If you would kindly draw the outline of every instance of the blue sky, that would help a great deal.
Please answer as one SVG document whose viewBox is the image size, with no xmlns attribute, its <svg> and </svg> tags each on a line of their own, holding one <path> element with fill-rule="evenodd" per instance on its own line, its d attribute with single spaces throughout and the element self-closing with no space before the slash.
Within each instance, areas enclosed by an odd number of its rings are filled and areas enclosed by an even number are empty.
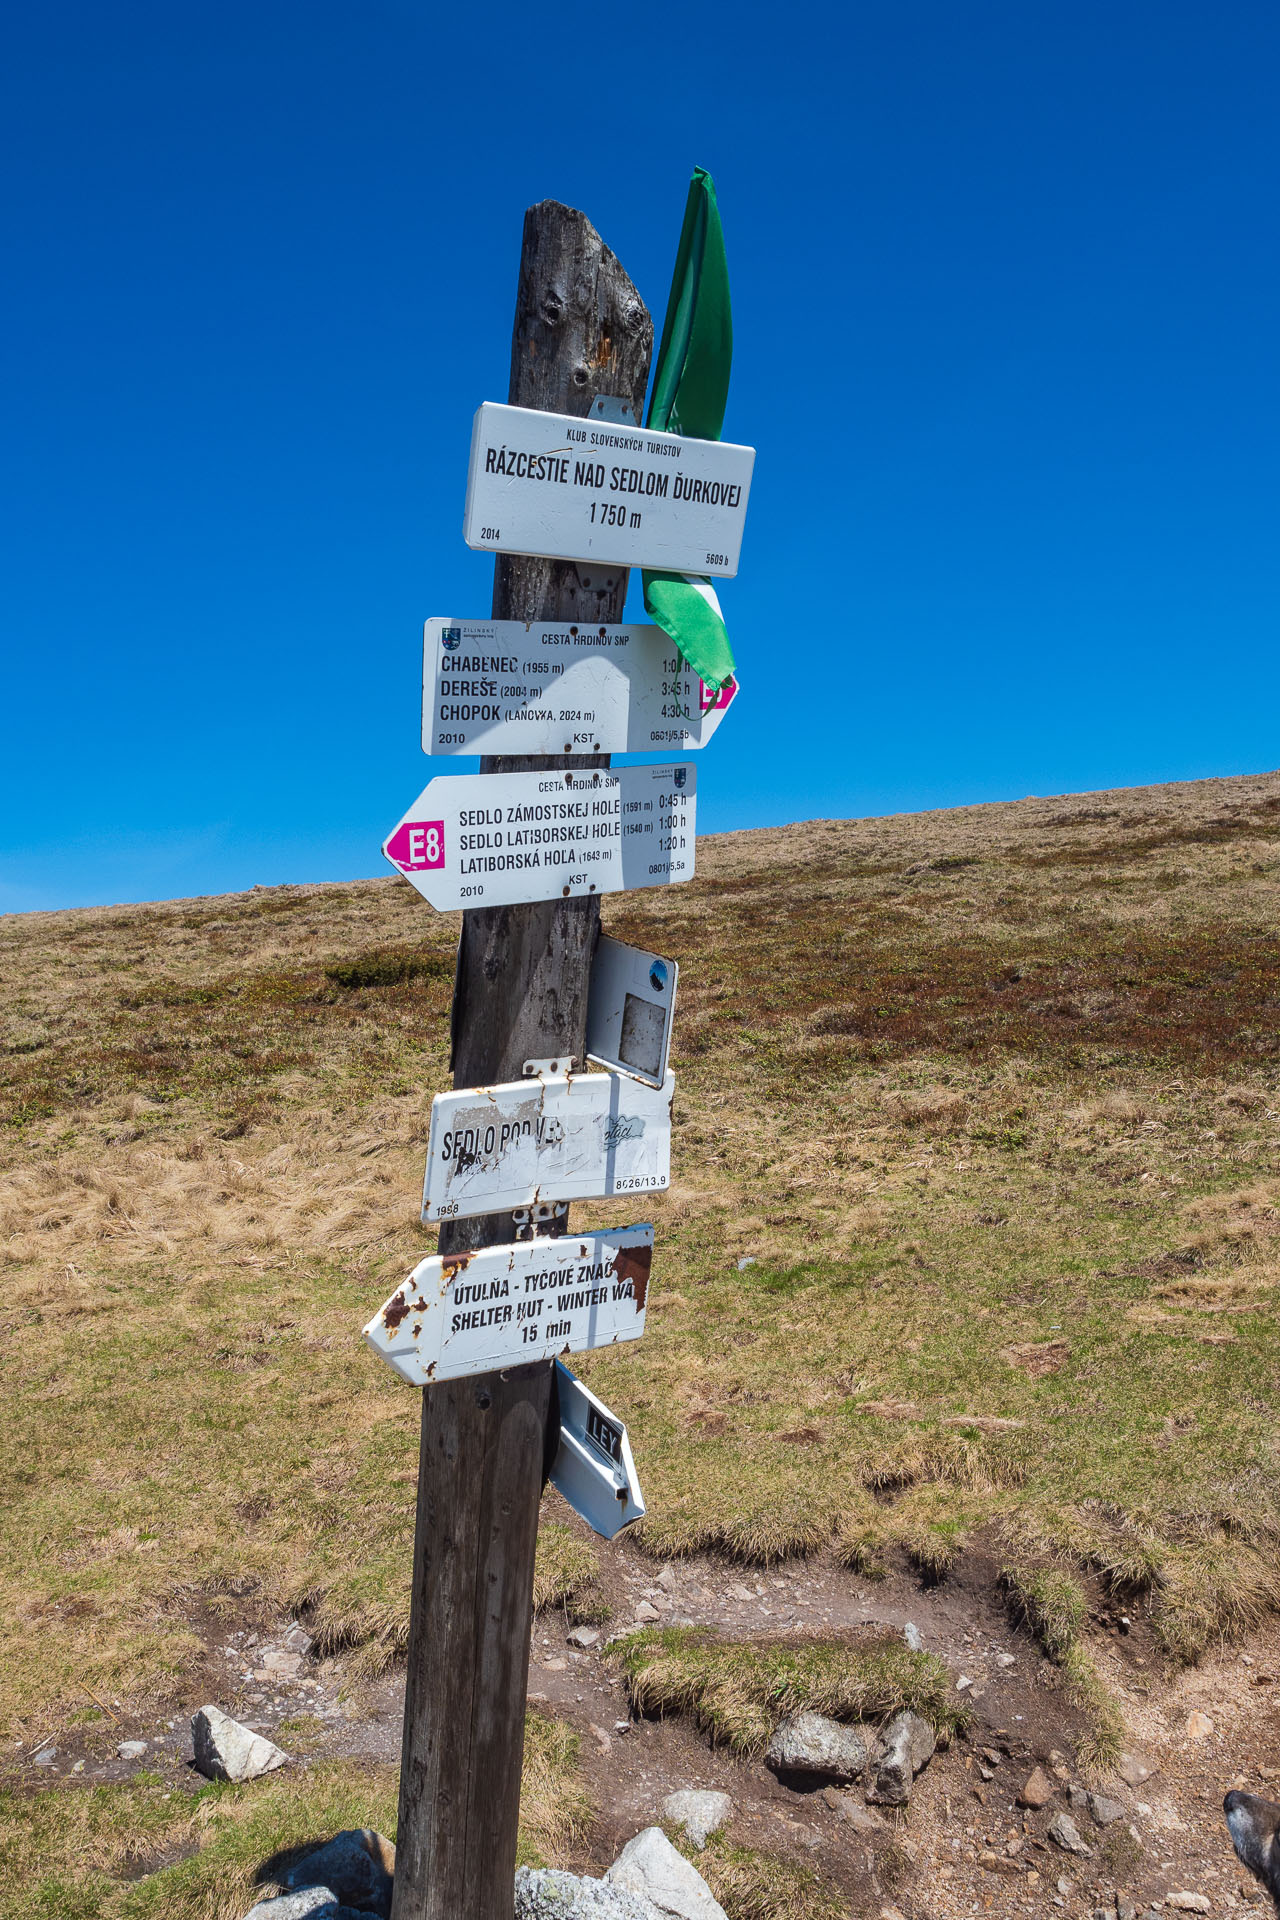
<svg viewBox="0 0 1280 1920">
<path fill-rule="evenodd" d="M 181 895 L 383 872 L 378 845 L 432 771 L 418 742 L 421 620 L 487 614 L 492 563 L 463 546 L 460 529 L 471 415 L 481 398 L 504 398 L 522 210 L 552 196 L 587 210 L 661 320 L 691 165 L 709 166 L 719 188 L 734 293 L 736 352 L 726 436 L 759 448 L 740 575 L 721 594 L 744 682 L 741 700 L 699 762 L 702 831 L 1259 770 L 1276 764 L 1280 597 L 1280 155 L 1276 127 L 1280 14 L 1273 5 L 892 1 L 869 5 L 555 10 L 499 4 L 446 11 L 398 0 L 67 5 L 54 0 L 11 19 L 1 80 L 4 412 L 0 911 Z"/>
</svg>

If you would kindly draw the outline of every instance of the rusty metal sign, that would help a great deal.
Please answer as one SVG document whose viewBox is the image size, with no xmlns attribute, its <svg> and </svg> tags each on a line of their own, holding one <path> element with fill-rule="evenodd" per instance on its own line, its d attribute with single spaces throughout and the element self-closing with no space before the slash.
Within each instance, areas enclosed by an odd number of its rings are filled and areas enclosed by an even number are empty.
<svg viewBox="0 0 1280 1920">
<path fill-rule="evenodd" d="M 497 1370 L 638 1338 L 643 1332 L 653 1244 L 652 1226 L 639 1226 L 554 1238 L 538 1238 L 475 1252 L 425 1258 L 364 1329 L 365 1339 L 402 1379 L 415 1386 Z"/>
<path fill-rule="evenodd" d="M 551 1482 L 586 1523 L 603 1538 L 613 1538 L 624 1527 L 643 1517 L 645 1508 L 625 1425 L 566 1367 L 557 1360 L 555 1375 L 560 1417 L 560 1444 L 549 1475 Z"/>
<path fill-rule="evenodd" d="M 542 1202 L 602 1198 L 667 1189 L 670 1178 L 671 1111 L 676 1077 L 669 1071 L 660 1089 L 613 1073 L 553 1075 L 438 1095 L 433 1099 L 421 1217 L 424 1223 L 532 1206 Z"/>
<path fill-rule="evenodd" d="M 483 403 L 474 418 L 464 518 L 464 539 L 472 549 L 550 557 L 620 566 L 637 565 L 699 575 L 736 576 L 756 450 L 726 442 L 690 438 L 635 426 L 559 415 L 497 403 Z"/>
</svg>

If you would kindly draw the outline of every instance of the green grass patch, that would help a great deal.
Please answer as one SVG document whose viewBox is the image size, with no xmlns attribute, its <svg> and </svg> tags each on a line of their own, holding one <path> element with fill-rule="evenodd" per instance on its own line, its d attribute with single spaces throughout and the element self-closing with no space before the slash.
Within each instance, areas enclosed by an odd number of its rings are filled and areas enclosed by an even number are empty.
<svg viewBox="0 0 1280 1920">
<path fill-rule="evenodd" d="M 895 1638 L 859 1644 L 835 1641 L 780 1645 L 726 1640 L 710 1629 L 652 1628 L 633 1633 L 610 1649 L 610 1656 L 622 1669 L 632 1708 L 644 1714 L 687 1716 L 711 1741 L 748 1756 L 762 1753 L 781 1718 L 808 1709 L 839 1719 L 879 1721 L 906 1707 L 918 1711 L 940 1731 L 951 1732 L 967 1722 L 965 1712 L 950 1698 L 950 1680 L 944 1663 L 935 1655 L 911 1651 Z"/>
<path fill-rule="evenodd" d="M 139 1773 L 127 1782 L 91 1788 L 62 1786 L 33 1793 L 0 1791 L 0 1920 L 235 1920 L 256 1901 L 275 1893 L 290 1860 L 345 1828 L 372 1826 L 393 1840 L 396 1832 L 397 1769 L 364 1761 L 316 1762 L 305 1769 L 288 1768 L 246 1785 L 211 1783 L 194 1792 L 167 1789 L 158 1774 Z M 563 1723 L 531 1712 L 526 1719 L 518 1861 L 533 1866 L 562 1865 L 584 1834 L 591 1810 L 577 1770 L 577 1737 Z"/>
<path fill-rule="evenodd" d="M 702 1850 L 691 1850 L 682 1836 L 672 1836 L 701 1873 L 730 1920 L 848 1920 L 848 1902 L 819 1871 L 796 1861 L 737 1843 L 722 1832 L 716 1832 Z"/>
</svg>

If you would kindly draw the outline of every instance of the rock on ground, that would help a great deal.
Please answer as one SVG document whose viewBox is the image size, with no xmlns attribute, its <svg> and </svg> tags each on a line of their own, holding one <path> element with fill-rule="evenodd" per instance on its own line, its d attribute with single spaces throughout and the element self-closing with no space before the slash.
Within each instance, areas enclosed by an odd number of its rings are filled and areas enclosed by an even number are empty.
<svg viewBox="0 0 1280 1920">
<path fill-rule="evenodd" d="M 604 1876 L 611 1885 L 623 1887 L 645 1898 L 663 1920 L 728 1920 L 702 1876 L 674 1847 L 659 1827 L 653 1826 L 643 1830 L 628 1843 Z"/>
<path fill-rule="evenodd" d="M 1047 1830 L 1049 1838 L 1065 1851 L 1084 1856 L 1091 1856 L 1092 1850 L 1083 1839 L 1074 1821 L 1064 1812 L 1059 1812 L 1051 1822 Z"/>
<path fill-rule="evenodd" d="M 289 1757 L 270 1741 L 234 1720 L 214 1705 L 206 1705 L 192 1718 L 192 1730 L 195 1765 L 206 1777 L 237 1782 L 255 1778 L 284 1764 Z"/>
<path fill-rule="evenodd" d="M 1055 1784 L 1041 1767 L 1037 1766 L 1027 1780 L 1017 1796 L 1018 1803 L 1023 1806 L 1035 1810 L 1042 1808 L 1055 1793 Z"/>
<path fill-rule="evenodd" d="M 329 1887 L 339 1901 L 351 1908 L 389 1920 L 393 1883 L 395 1848 L 385 1837 L 371 1829 L 343 1830 L 295 1864 L 285 1877 L 288 1888 Z"/>
<path fill-rule="evenodd" d="M 734 1803 L 728 1794 L 721 1791 L 686 1789 L 669 1794 L 663 1803 L 662 1810 L 666 1818 L 682 1826 L 694 1845 L 701 1848 L 712 1833 L 720 1829 L 731 1817 Z"/>
<path fill-rule="evenodd" d="M 255 1904 L 245 1916 L 243 1920 L 367 1920 L 357 1910 L 341 1905 L 329 1887 L 312 1887 L 299 1891 L 269 1897 Z"/>
<path fill-rule="evenodd" d="M 881 1731 L 871 1755 L 871 1781 L 866 1798 L 876 1804 L 905 1805 L 908 1801 L 913 1778 L 928 1762 L 935 1751 L 936 1741 L 933 1729 L 921 1716 L 908 1710 L 895 1716 Z"/>
<path fill-rule="evenodd" d="M 814 1712 L 804 1711 L 784 1719 L 775 1730 L 765 1756 L 767 1765 L 776 1772 L 795 1772 L 819 1775 L 833 1780 L 848 1782 L 860 1776 L 867 1763 L 867 1750 L 863 1738 L 856 1729 Z"/>
<path fill-rule="evenodd" d="M 117 1744 L 116 1752 L 118 1758 L 128 1761 L 141 1758 L 148 1751 L 148 1743 L 144 1740 L 126 1740 Z"/>
<path fill-rule="evenodd" d="M 519 1868 L 515 1880 L 515 1920 L 656 1920 L 656 1911 L 651 1902 L 621 1886 L 614 1886 L 599 1880 L 579 1877 L 560 1871 Z"/>
<path fill-rule="evenodd" d="M 1165 1906 L 1178 1911 L 1198 1913 L 1210 1913 L 1212 1904 L 1206 1895 L 1188 1891 L 1174 1891 L 1165 1896 Z"/>
<path fill-rule="evenodd" d="M 1125 1810 L 1123 1803 L 1115 1799 L 1090 1790 L 1087 1797 L 1089 1808 L 1096 1823 L 1101 1827 L 1107 1827 L 1123 1817 Z"/>
</svg>

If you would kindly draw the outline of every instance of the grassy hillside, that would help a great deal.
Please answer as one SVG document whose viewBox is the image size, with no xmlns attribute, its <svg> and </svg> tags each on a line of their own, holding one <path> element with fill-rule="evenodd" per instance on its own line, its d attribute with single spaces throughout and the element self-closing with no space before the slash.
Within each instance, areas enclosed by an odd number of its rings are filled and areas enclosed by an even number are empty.
<svg viewBox="0 0 1280 1920">
<path fill-rule="evenodd" d="M 1167 1646 L 1183 1656 L 1270 1605 L 1279 1556 L 1274 1436 L 1280 1369 L 1275 1307 L 1280 1268 L 1280 775 L 862 822 L 825 822 L 701 842 L 696 883 L 604 902 L 605 926 L 681 961 L 674 1189 L 652 1206 L 659 1237 L 646 1340 L 580 1365 L 629 1422 L 650 1508 L 646 1542 L 664 1556 L 704 1547 L 759 1561 L 828 1545 L 863 1570 L 897 1547 L 936 1578 L 979 1531 L 1013 1562 L 1055 1555 L 1107 1571 L 1150 1606 Z M 199 1648 L 199 1621 L 250 1590 L 316 1608 L 328 1646 L 359 1644 L 371 1668 L 395 1654 L 405 1631 L 416 1465 L 417 1400 L 363 1349 L 359 1326 L 431 1243 L 416 1219 L 430 1097 L 444 1087 L 455 925 L 391 880 L 0 920 L 0 1347 L 6 1388 L 0 1735 L 21 1741 L 110 1695 L 161 1695 Z M 630 1219 L 633 1206 L 578 1207 L 582 1224 Z"/>
</svg>

